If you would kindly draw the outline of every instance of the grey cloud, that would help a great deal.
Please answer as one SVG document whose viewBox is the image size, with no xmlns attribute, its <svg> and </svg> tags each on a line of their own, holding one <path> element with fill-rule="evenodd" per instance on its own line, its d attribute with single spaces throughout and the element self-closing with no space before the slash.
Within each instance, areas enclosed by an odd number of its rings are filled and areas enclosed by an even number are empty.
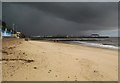
<svg viewBox="0 0 120 83">
<path fill-rule="evenodd" d="M 54 3 L 47 3 L 49 2 L 44 3 L 42 2 L 38 3 L 32 2 L 34 3 L 26 2 L 28 3 L 22 2 L 24 3 L 3 3 L 3 20 L 7 22 L 8 24 L 12 26 L 11 24 L 14 23 L 17 25 L 19 30 L 24 30 L 25 33 L 31 35 L 41 35 L 46 34 L 50 35 L 65 34 L 72 34 L 76 35 L 77 33 L 78 35 L 85 34 L 89 34 L 86 32 L 98 32 L 102 30 L 110 30 L 117 29 L 118 22 L 118 3 L 114 2 L 110 2 L 92 3 L 87 2 L 87 3 L 80 3 L 73 2 L 75 3 L 70 2 L 68 3 L 62 2 L 58 3 L 52 2 Z"/>
</svg>

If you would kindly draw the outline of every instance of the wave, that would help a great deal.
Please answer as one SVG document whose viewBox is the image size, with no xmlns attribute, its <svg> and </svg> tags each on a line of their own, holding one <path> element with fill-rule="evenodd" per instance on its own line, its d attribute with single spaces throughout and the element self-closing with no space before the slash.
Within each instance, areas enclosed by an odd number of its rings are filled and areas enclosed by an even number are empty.
<svg viewBox="0 0 120 83">
<path fill-rule="evenodd" d="M 112 49 L 119 50 L 120 48 L 119 46 L 108 45 L 104 45 L 101 43 L 97 43 L 85 42 L 77 41 L 73 41 L 71 42 L 81 44 L 89 46 L 104 48 L 107 48 Z"/>
</svg>

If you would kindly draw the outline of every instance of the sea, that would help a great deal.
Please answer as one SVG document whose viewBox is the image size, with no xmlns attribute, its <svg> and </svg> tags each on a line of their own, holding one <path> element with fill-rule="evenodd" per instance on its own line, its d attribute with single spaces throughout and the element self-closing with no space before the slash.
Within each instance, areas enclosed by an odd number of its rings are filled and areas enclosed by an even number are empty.
<svg viewBox="0 0 120 83">
<path fill-rule="evenodd" d="M 88 41 L 84 40 L 86 41 L 64 41 L 65 43 L 74 44 L 80 45 L 78 44 L 82 45 L 96 47 L 110 49 L 119 50 L 120 49 L 120 45 L 119 41 L 120 37 L 111 37 L 107 38 L 100 38 L 99 40 L 99 37 L 97 41 L 95 40 L 96 41 L 92 41 L 86 40 Z"/>
<path fill-rule="evenodd" d="M 101 38 L 45 38 L 42 39 L 38 37 L 30 38 L 33 40 L 46 40 L 51 41 L 58 40 L 58 42 L 61 42 L 69 44 L 73 44 L 82 45 L 95 47 L 102 48 L 110 49 L 119 50 L 120 49 L 120 45 L 119 41 L 120 37 L 111 37 L 105 38 L 107 37 L 103 38 L 105 37 Z M 72 41 L 70 40 L 72 39 Z"/>
</svg>

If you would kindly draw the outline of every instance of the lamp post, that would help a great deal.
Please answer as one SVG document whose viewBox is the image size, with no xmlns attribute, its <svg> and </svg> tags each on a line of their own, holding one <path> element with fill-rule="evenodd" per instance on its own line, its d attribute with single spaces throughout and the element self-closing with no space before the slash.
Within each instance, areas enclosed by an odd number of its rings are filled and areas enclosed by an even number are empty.
<svg viewBox="0 0 120 83">
<path fill-rule="evenodd" d="M 14 34 L 15 30 L 15 24 L 13 22 L 13 36 L 15 36 L 15 32 Z"/>
</svg>

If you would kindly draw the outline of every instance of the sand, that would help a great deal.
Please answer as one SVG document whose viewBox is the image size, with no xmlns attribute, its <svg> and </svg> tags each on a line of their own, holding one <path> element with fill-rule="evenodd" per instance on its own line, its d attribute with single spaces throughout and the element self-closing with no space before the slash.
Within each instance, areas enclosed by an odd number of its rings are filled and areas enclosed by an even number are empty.
<svg viewBox="0 0 120 83">
<path fill-rule="evenodd" d="M 2 59 L 3 65 L 3 81 L 117 81 L 118 79 L 118 53 L 116 50 L 104 49 L 100 48 L 90 47 L 79 45 L 75 45 L 69 44 L 59 43 L 44 41 L 25 41 L 22 39 L 3 39 L 3 61 Z"/>
</svg>

